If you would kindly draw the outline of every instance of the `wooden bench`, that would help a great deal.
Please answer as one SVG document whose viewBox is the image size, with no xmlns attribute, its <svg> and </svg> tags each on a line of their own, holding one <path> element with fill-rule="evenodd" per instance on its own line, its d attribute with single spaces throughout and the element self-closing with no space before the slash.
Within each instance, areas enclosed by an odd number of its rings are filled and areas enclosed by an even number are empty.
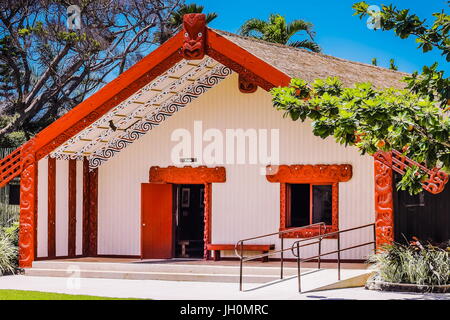
<svg viewBox="0 0 450 320">
<path fill-rule="evenodd" d="M 220 251 L 223 250 L 229 250 L 234 251 L 235 249 L 235 245 L 233 244 L 208 244 L 207 246 L 207 250 L 212 251 L 214 251 L 214 261 L 219 261 L 221 257 L 220 255 Z M 266 245 L 245 245 L 244 243 L 243 247 L 244 251 L 259 251 L 263 253 L 264 254 L 269 252 L 269 250 L 273 250 L 276 246 L 274 244 Z M 262 257 L 261 260 L 263 262 L 268 262 L 268 257 Z"/>
</svg>

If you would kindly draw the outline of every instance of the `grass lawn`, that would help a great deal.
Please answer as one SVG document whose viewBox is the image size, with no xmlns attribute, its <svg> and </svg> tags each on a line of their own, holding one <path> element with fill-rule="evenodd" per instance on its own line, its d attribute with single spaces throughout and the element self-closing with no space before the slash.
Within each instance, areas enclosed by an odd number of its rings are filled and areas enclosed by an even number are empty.
<svg viewBox="0 0 450 320">
<path fill-rule="evenodd" d="M 130 299 L 112 298 L 95 296 L 83 295 L 74 295 L 57 293 L 53 293 L 34 291 L 14 290 L 10 290 L 0 289 L 0 300 L 140 300 L 138 299 Z"/>
</svg>

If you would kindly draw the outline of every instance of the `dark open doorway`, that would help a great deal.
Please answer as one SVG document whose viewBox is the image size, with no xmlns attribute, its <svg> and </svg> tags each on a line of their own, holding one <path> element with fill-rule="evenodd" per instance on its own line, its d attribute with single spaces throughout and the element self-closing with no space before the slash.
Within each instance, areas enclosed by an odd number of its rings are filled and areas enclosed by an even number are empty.
<svg viewBox="0 0 450 320">
<path fill-rule="evenodd" d="M 174 243 L 175 247 L 175 257 L 184 258 L 203 258 L 204 242 L 204 184 L 179 184 L 174 187 L 176 206 L 174 223 L 175 229 L 175 239 Z"/>
<path fill-rule="evenodd" d="M 398 191 L 394 185 L 394 208 L 395 212 L 394 217 L 394 223 L 395 241 L 400 242 L 411 241 L 413 236 L 425 241 L 429 241 L 433 243 L 441 243 L 450 239 L 450 185 L 447 185 L 443 191 L 438 194 L 434 194 L 424 191 L 417 195 L 412 196 L 406 191 Z M 395 174 L 395 184 L 401 179 L 401 175 Z"/>
</svg>

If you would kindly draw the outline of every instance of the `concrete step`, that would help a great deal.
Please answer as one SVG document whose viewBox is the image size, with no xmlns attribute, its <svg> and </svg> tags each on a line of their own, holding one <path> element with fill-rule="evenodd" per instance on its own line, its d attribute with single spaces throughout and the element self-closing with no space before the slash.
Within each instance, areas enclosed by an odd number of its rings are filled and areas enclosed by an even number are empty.
<svg viewBox="0 0 450 320">
<path fill-rule="evenodd" d="M 208 265 L 194 264 L 152 263 L 119 263 L 97 262 L 83 262 L 61 261 L 34 261 L 31 269 L 61 270 L 65 272 L 69 270 L 117 271 L 120 272 L 141 272 L 166 273 L 205 274 L 222 274 L 239 275 L 239 266 Z M 249 266 L 244 264 L 243 275 L 268 275 L 277 277 L 280 273 L 280 267 Z M 297 268 L 285 267 L 284 274 L 288 276 L 297 274 Z"/>
<path fill-rule="evenodd" d="M 89 278 L 119 279 L 140 280 L 155 280 L 178 281 L 220 282 L 230 282 L 237 283 L 239 280 L 239 274 L 204 273 L 195 273 L 191 272 L 187 273 L 177 272 L 150 272 L 128 271 L 96 270 L 83 269 L 75 272 L 74 269 L 53 269 L 33 268 L 25 269 L 25 276 L 31 276 L 54 277 L 66 277 Z M 247 283 L 264 283 L 273 281 L 278 279 L 280 277 L 273 275 L 266 275 L 262 274 L 258 275 L 252 274 L 246 274 L 243 280 Z"/>
<path fill-rule="evenodd" d="M 134 263 L 58 261 L 34 261 L 32 268 L 25 269 L 25 276 L 60 277 L 97 278 L 110 279 L 153 280 L 178 281 L 209 282 L 239 283 L 239 266 L 169 263 L 144 263 L 140 262 Z M 337 281 L 337 269 L 308 269 L 302 268 L 301 279 L 302 292 L 306 292 L 358 286 L 363 286 L 371 271 L 360 269 L 341 269 L 341 280 Z M 297 269 L 290 267 L 284 268 L 284 280 L 279 279 L 280 271 L 279 267 L 250 266 L 244 264 L 243 275 L 243 282 L 254 289 L 272 286 L 277 286 L 282 283 L 294 292 L 298 291 Z"/>
</svg>

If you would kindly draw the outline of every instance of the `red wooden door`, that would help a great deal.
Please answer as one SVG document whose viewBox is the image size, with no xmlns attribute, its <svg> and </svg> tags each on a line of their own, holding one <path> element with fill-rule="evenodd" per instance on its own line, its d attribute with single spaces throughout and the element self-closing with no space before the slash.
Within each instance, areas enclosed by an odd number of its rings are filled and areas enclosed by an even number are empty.
<svg viewBox="0 0 450 320">
<path fill-rule="evenodd" d="M 172 258 L 173 244 L 172 199 L 172 184 L 158 184 L 146 183 L 141 185 L 141 258 L 146 259 L 161 259 Z"/>
</svg>

